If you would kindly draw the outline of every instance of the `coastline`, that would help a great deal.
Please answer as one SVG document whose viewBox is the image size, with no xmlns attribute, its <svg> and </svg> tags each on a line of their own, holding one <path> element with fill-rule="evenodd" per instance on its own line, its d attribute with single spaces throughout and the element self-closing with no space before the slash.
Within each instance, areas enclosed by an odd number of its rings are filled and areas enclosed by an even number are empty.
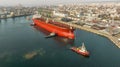
<svg viewBox="0 0 120 67">
<path fill-rule="evenodd" d="M 113 36 L 107 34 L 93 29 L 86 27 L 81 26 L 79 25 L 68 23 L 61 21 L 60 20 L 61 23 L 69 25 L 75 28 L 76 28 L 90 32 L 103 36 L 107 38 L 113 42 L 119 49 L 120 47 L 120 42 L 119 42 L 117 37 Z"/>
</svg>

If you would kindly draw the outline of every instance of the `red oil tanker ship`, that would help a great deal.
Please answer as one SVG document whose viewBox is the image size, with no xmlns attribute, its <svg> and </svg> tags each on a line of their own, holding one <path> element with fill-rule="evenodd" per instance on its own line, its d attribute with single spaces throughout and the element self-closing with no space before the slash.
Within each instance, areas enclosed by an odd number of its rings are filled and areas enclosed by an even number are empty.
<svg viewBox="0 0 120 67">
<path fill-rule="evenodd" d="M 74 33 L 74 29 L 71 27 L 67 25 L 63 24 L 59 22 L 57 22 L 50 20 L 46 19 L 46 20 L 40 16 L 36 15 L 34 15 L 32 19 L 34 23 L 34 25 L 35 25 L 44 29 L 48 31 L 48 33 L 49 31 L 51 36 L 53 34 L 54 36 L 54 34 L 58 36 L 65 37 L 70 39 L 74 39 L 75 38 Z"/>
</svg>

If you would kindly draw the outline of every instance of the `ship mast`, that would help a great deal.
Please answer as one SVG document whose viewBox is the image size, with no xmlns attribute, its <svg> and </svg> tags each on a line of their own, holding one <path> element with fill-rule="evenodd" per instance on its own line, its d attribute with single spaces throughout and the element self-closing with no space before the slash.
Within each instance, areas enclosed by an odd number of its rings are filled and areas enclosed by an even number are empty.
<svg viewBox="0 0 120 67">
<path fill-rule="evenodd" d="M 46 23 L 48 23 L 49 19 L 48 21 L 48 17 L 46 20 Z"/>
<path fill-rule="evenodd" d="M 82 51 L 86 51 L 86 48 L 83 42 L 81 48 Z"/>
</svg>

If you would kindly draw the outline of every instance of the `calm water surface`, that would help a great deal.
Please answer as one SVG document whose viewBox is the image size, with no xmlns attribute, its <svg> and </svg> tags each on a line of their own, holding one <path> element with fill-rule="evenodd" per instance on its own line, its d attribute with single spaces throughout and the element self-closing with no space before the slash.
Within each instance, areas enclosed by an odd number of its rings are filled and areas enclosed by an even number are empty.
<svg viewBox="0 0 120 67">
<path fill-rule="evenodd" d="M 75 40 L 70 40 L 66 38 L 57 37 L 49 38 L 48 39 L 44 38 L 44 37 L 49 33 L 44 30 L 36 27 L 30 26 L 31 22 L 32 24 L 32 20 L 26 20 L 26 17 L 19 17 L 12 19 L 12 18 L 0 20 L 0 67 L 120 67 L 120 49 L 115 46 L 111 41 L 106 38 L 100 36 L 92 33 L 80 30 L 76 30 L 75 32 L 75 36 L 76 36 Z M 77 54 L 73 52 L 69 49 L 72 46 L 81 46 L 81 43 L 84 42 L 87 49 L 90 53 L 90 57 L 87 58 Z"/>
</svg>

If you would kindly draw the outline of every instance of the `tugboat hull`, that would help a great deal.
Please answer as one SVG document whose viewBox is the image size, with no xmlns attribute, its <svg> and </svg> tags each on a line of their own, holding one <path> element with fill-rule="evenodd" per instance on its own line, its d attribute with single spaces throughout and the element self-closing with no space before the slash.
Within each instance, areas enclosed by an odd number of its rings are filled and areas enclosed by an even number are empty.
<svg viewBox="0 0 120 67">
<path fill-rule="evenodd" d="M 84 52 L 79 49 L 78 51 L 77 47 L 72 47 L 71 50 L 75 52 L 84 56 L 87 57 L 89 56 L 89 52 L 88 51 L 84 51 Z"/>
</svg>

